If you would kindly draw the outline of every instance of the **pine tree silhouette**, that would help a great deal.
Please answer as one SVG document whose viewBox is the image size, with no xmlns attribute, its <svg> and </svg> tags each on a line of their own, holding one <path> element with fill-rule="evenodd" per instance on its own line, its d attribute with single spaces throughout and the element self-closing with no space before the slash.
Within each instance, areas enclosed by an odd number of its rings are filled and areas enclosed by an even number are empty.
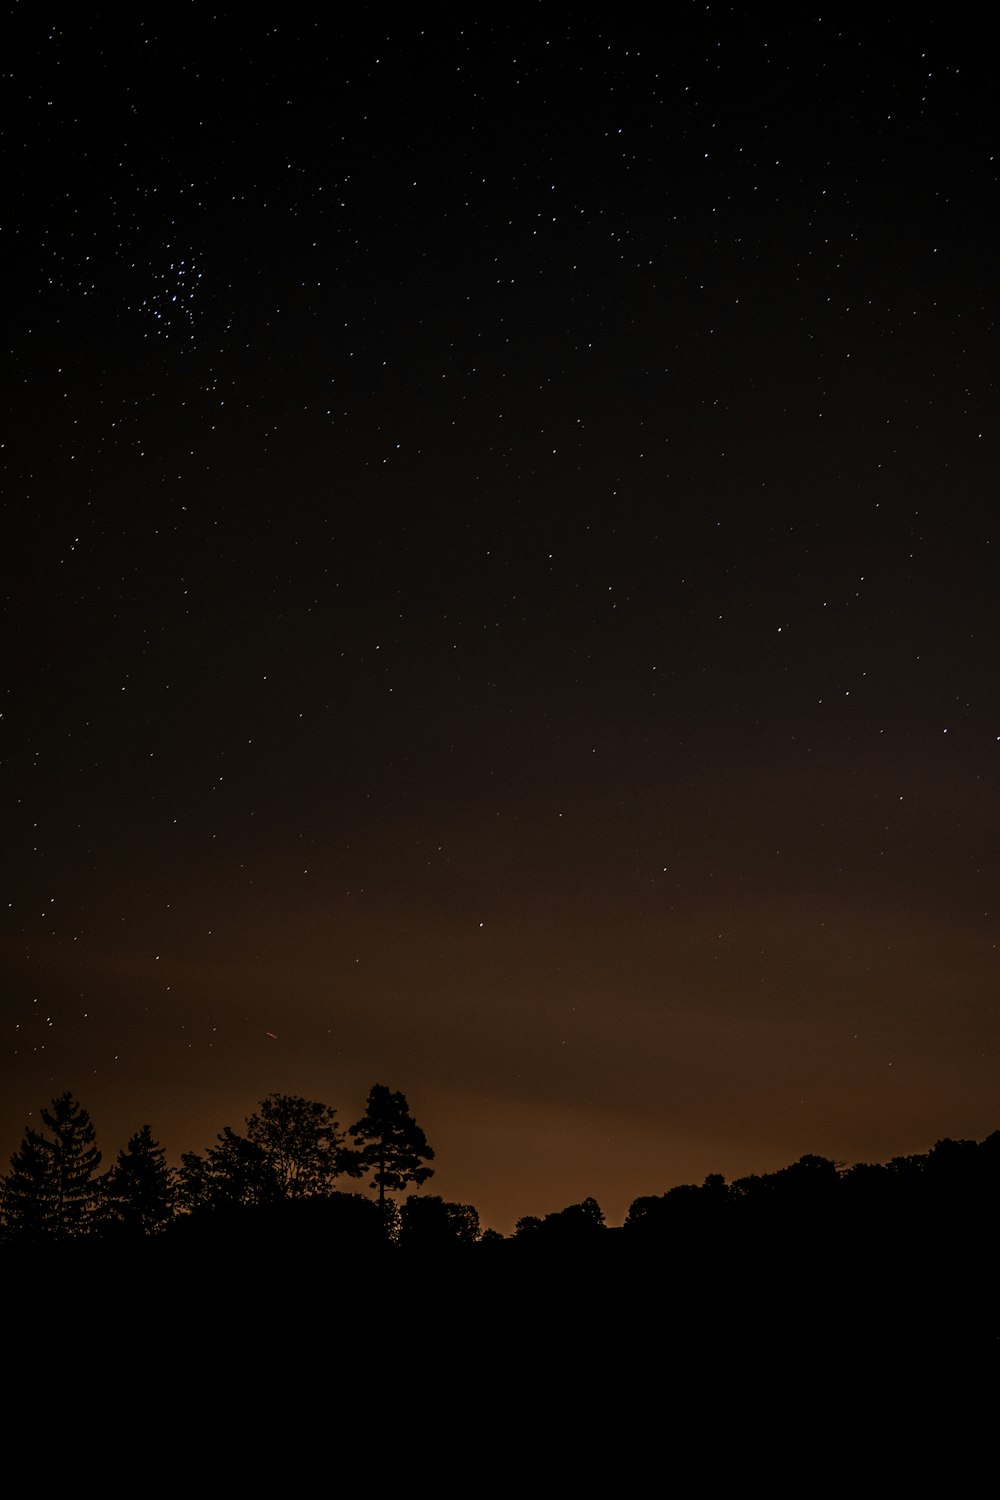
<svg viewBox="0 0 1000 1500">
<path fill-rule="evenodd" d="M 95 1129 L 88 1113 L 69 1091 L 55 1098 L 49 1108 L 39 1111 L 50 1135 L 28 1128 L 20 1149 L 11 1159 L 11 1171 L 3 1178 L 1 1195 L 7 1235 L 14 1240 L 62 1240 L 86 1234 L 93 1225 L 100 1190 L 95 1179 L 101 1160 Z"/>
</svg>

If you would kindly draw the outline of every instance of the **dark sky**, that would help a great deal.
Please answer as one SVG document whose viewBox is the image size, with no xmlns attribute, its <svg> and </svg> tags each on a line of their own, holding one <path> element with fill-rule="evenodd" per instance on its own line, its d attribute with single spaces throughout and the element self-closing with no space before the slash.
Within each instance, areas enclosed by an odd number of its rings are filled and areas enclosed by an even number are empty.
<svg viewBox="0 0 1000 1500">
<path fill-rule="evenodd" d="M 880 1159 L 1000 1126 L 997 943 L 1000 933 L 995 96 L 985 24 L 943 6 L 810 12 L 678 3 L 630 25 L 584 7 L 362 8 L 155 6 L 16 9 L 4 36 L 6 304 L 2 728 L 5 825 L 0 1147 L 5 1162 L 33 1110 L 70 1088 L 93 1114 L 106 1157 L 146 1120 L 175 1160 L 279 1090 L 328 1101 L 351 1124 L 375 1081 L 405 1092 L 439 1157 L 431 1190 L 473 1204 L 498 1228 L 593 1194 L 615 1223 L 633 1197 L 706 1175 L 773 1169 L 810 1150 L 844 1161 Z"/>
</svg>

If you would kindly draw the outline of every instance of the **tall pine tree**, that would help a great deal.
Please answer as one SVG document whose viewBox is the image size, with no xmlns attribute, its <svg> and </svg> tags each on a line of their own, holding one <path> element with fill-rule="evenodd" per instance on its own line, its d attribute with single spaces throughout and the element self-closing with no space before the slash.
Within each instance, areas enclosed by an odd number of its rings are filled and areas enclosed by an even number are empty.
<svg viewBox="0 0 1000 1500">
<path fill-rule="evenodd" d="M 164 1150 L 152 1137 L 150 1126 L 146 1124 L 130 1139 L 126 1148 L 120 1151 L 117 1159 L 104 1180 L 102 1217 L 111 1229 L 131 1235 L 153 1235 L 164 1229 L 173 1216 L 175 1193 L 174 1174 L 166 1164 Z"/>
<path fill-rule="evenodd" d="M 410 1114 L 405 1095 L 376 1084 L 370 1091 L 364 1116 L 349 1130 L 358 1150 L 358 1161 L 363 1170 L 371 1171 L 371 1185 L 378 1188 L 379 1202 L 384 1211 L 386 1189 L 399 1191 L 411 1183 L 419 1187 L 433 1175 L 433 1168 L 424 1164 L 435 1157 L 423 1131 Z"/>
<path fill-rule="evenodd" d="M 29 1128 L 19 1150 L 12 1155 L 10 1171 L 0 1180 L 0 1206 L 6 1238 L 20 1242 L 36 1242 L 54 1237 L 56 1186 L 49 1143 L 37 1132 Z"/>
<path fill-rule="evenodd" d="M 11 1158 L 11 1168 L 0 1184 L 0 1199 L 8 1237 L 17 1240 L 64 1240 L 88 1233 L 94 1220 L 99 1190 L 95 1179 L 101 1160 L 91 1116 L 68 1091 L 39 1112 L 49 1134 L 28 1128 L 19 1151 Z"/>
</svg>

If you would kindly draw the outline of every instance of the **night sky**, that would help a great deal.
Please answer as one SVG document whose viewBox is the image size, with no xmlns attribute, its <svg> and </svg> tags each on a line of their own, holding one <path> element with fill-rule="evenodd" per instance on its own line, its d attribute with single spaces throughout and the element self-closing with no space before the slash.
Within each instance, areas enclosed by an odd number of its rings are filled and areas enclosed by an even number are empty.
<svg viewBox="0 0 1000 1500">
<path fill-rule="evenodd" d="M 90 1109 L 107 1160 L 144 1121 L 177 1161 L 275 1090 L 325 1100 L 352 1124 L 374 1082 L 404 1091 L 438 1158 L 429 1191 L 472 1204 L 499 1230 L 592 1194 L 616 1223 L 633 1197 L 719 1171 L 731 1178 L 813 1153 L 874 1161 L 1000 1127 L 1000 615 L 998 609 L 995 86 L 985 22 L 946 7 L 796 9 L 674 3 L 629 26 L 613 7 L 386 8 L 153 6 L 16 7 L 3 46 L 5 317 L 2 745 L 4 882 L 0 1008 L 0 1159 L 5 1167 L 33 1111 L 67 1088 Z"/>
</svg>

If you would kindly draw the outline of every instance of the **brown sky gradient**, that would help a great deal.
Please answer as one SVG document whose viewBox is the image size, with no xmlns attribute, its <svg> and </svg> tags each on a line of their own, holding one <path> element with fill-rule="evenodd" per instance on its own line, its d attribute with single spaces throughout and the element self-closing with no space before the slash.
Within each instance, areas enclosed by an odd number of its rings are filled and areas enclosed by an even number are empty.
<svg viewBox="0 0 1000 1500">
<path fill-rule="evenodd" d="M 277 1090 L 325 1100 L 351 1124 L 375 1082 L 404 1091 L 438 1155 L 432 1187 L 501 1228 L 592 1194 L 615 1222 L 633 1197 L 688 1180 L 774 1168 L 811 1151 L 847 1162 L 927 1149 L 941 1135 L 984 1137 L 997 1119 L 998 778 L 994 121 L 984 39 L 919 6 L 895 22 L 674 9 L 670 37 L 561 12 L 499 19 L 293 16 L 269 26 L 228 10 L 196 24 L 154 5 L 120 23 L 99 11 L 55 28 L 21 15 L 13 37 L 11 382 L 6 400 L 3 745 L 6 796 L 0 1147 L 9 1157 L 31 1111 L 71 1088 L 93 1113 L 107 1158 L 146 1120 L 176 1161 Z"/>
</svg>

